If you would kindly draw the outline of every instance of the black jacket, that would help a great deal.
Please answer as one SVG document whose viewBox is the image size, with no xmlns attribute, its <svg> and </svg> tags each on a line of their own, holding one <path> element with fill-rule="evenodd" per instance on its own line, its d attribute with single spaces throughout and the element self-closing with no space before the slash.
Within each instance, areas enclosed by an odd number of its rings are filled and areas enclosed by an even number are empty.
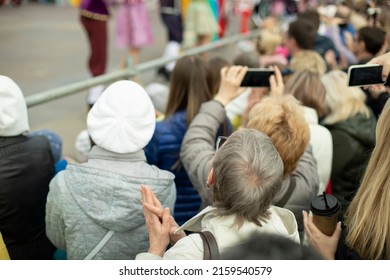
<svg viewBox="0 0 390 280">
<path fill-rule="evenodd" d="M 46 199 L 49 189 L 49 184 L 54 174 L 54 165 L 48 140 L 42 136 L 29 137 L 21 135 L 13 137 L 0 137 L 0 230 L 2 234 L 8 250 L 11 259 L 52 259 L 54 250 L 55 249 L 46 236 L 45 229 L 45 213 Z"/>
<path fill-rule="evenodd" d="M 375 140 L 376 120 L 371 111 L 369 119 L 360 113 L 353 117 L 341 122 L 331 125 L 326 125 L 332 135 L 333 145 L 333 154 L 331 180 L 333 195 L 338 199 L 342 206 L 342 210 L 339 217 L 342 217 L 350 202 L 347 198 L 352 192 L 356 191 L 360 184 L 361 179 L 364 174 L 367 162 L 375 145 Z"/>
</svg>

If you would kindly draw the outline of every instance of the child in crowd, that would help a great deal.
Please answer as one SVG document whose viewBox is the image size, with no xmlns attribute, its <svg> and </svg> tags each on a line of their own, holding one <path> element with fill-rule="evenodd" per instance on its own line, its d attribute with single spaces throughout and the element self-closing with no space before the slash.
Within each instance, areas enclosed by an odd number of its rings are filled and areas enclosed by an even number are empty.
<svg viewBox="0 0 390 280">
<path fill-rule="evenodd" d="M 150 45 L 153 40 L 152 32 L 144 0 L 123 0 L 120 5 L 117 14 L 116 35 L 116 39 L 115 41 L 118 48 L 125 49 L 127 50 L 127 54 L 120 64 L 120 68 L 124 68 L 127 66 L 133 66 L 139 64 L 139 55 L 141 48 Z"/>
</svg>

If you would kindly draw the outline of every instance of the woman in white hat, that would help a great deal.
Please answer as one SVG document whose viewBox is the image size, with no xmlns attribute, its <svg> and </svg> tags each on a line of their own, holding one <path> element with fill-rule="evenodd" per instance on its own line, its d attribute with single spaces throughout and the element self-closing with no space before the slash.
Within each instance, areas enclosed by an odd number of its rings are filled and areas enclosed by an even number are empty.
<svg viewBox="0 0 390 280">
<path fill-rule="evenodd" d="M 143 88 L 135 82 L 129 81 L 118 81 L 108 87 L 89 112 L 87 119 L 87 127 L 89 135 L 95 144 L 90 151 L 88 161 L 81 164 L 70 164 L 51 181 L 46 210 L 47 234 L 50 240 L 59 248 L 66 250 L 68 259 L 134 259 L 136 254 L 147 249 L 149 242 L 142 210 L 140 203 L 140 185 L 144 183 L 151 186 L 163 205 L 173 207 L 176 197 L 176 192 L 173 174 L 167 171 L 163 171 L 147 163 L 143 149 L 152 137 L 155 127 L 155 111 L 151 101 Z"/>
</svg>

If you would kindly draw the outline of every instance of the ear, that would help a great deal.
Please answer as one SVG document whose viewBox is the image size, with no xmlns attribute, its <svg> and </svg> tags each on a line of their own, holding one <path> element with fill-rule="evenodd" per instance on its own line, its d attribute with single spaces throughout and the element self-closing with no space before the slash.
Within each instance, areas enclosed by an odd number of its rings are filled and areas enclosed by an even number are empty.
<svg viewBox="0 0 390 280">
<path fill-rule="evenodd" d="M 212 167 L 209 173 L 207 181 L 207 185 L 213 185 L 215 180 L 214 174 L 214 170 L 213 167 Z"/>
</svg>

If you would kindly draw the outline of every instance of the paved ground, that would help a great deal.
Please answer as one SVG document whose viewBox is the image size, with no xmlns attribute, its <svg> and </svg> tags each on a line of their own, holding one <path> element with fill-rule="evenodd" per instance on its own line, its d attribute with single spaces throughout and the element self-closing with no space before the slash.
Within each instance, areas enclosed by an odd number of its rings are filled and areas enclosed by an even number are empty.
<svg viewBox="0 0 390 280">
<path fill-rule="evenodd" d="M 87 79 L 89 75 L 86 65 L 86 61 L 88 54 L 88 46 L 84 32 L 79 22 L 77 9 L 69 6 L 64 6 L 29 4 L 24 3 L 19 9 L 7 5 L 0 7 L 0 74 L 13 78 L 18 84 L 26 96 L 82 80 Z M 72 157 L 76 157 L 74 146 L 75 137 L 85 127 L 86 107 L 86 91 L 41 105 L 29 108 L 29 117 L 31 130 L 47 128 L 57 132 L 62 136 L 64 143 L 63 149 L 64 153 Z M 154 42 L 152 46 L 144 49 L 141 54 L 141 62 L 152 60 L 161 57 L 165 43 L 165 30 L 153 5 L 149 10 L 150 19 L 153 27 Z M 109 48 L 109 63 L 108 72 L 118 69 L 119 62 L 125 51 L 116 49 L 114 44 L 115 22 L 111 20 L 109 26 L 110 43 Z M 142 74 L 140 78 L 141 82 L 146 84 L 158 78 L 153 71 Z M 232 23 L 229 33 L 233 33 L 235 28 Z"/>
</svg>

